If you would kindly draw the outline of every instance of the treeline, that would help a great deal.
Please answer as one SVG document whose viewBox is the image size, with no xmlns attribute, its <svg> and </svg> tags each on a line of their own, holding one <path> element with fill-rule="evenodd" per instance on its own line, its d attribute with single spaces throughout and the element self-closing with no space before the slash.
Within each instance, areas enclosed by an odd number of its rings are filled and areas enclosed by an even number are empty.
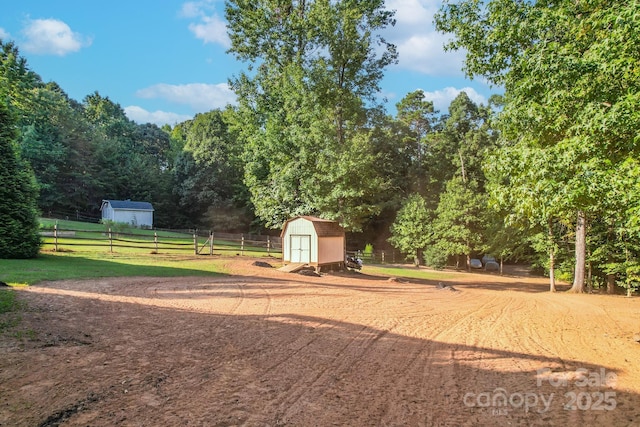
<svg viewBox="0 0 640 427">
<path fill-rule="evenodd" d="M 504 88 L 504 97 L 493 97 L 488 105 L 478 105 L 461 92 L 445 112 L 437 112 L 421 90 L 409 93 L 397 105 L 397 112 L 391 116 L 379 103 L 380 82 L 387 67 L 397 61 L 397 49 L 380 35 L 393 23 L 393 12 L 384 9 L 384 0 L 361 2 L 295 2 L 285 7 L 276 0 L 262 2 L 259 9 L 246 0 L 228 0 L 225 7 L 232 54 L 249 69 L 228 80 L 238 99 L 238 106 L 204 113 L 173 128 L 134 124 L 118 104 L 94 92 L 79 103 L 68 98 L 55 83 L 45 83 L 29 68 L 11 43 L 2 44 L 1 90 L 16 124 L 15 148 L 34 171 L 40 190 L 39 209 L 96 212 L 102 198 L 128 198 L 153 202 L 158 226 L 200 227 L 220 230 L 277 228 L 294 215 L 317 215 L 339 221 L 350 233 L 350 244 L 372 244 L 377 250 L 390 243 L 417 262 L 437 266 L 455 262 L 463 268 L 471 257 L 489 253 L 501 259 L 527 260 L 550 274 L 550 289 L 555 291 L 555 277 L 572 280 L 574 292 L 601 287 L 613 293 L 618 285 L 632 291 L 640 282 L 640 45 L 635 28 L 640 28 L 637 4 L 605 1 L 511 2 L 492 0 L 487 7 L 471 0 L 445 4 L 435 18 L 439 30 L 455 35 L 449 47 L 466 49 L 465 71 Z"/>
<path fill-rule="evenodd" d="M 534 1 L 528 2 L 461 0 L 444 4 L 436 17 L 437 28 L 454 36 L 447 47 L 466 50 L 465 72 L 472 76 L 481 76 L 491 83 L 505 88 L 504 106 L 497 123 L 501 132 L 500 147 L 486 164 L 485 171 L 488 176 L 490 200 L 509 226 L 496 233 L 504 235 L 506 249 L 510 246 L 507 241 L 519 233 L 532 236 L 531 241 L 538 254 L 546 253 L 551 279 L 555 268 L 567 269 L 572 261 L 573 292 L 583 292 L 588 285 L 605 285 L 611 293 L 618 284 L 630 290 L 640 285 L 640 43 L 638 2 L 564 0 L 553 2 Z M 573 256 L 565 252 L 574 248 Z M 572 245 L 561 244 L 568 240 Z"/>
<path fill-rule="evenodd" d="M 73 100 L 54 82 L 44 83 L 36 72 L 32 71 L 13 43 L 0 41 L 0 76 L 2 100 L 7 104 L 17 132 L 15 143 L 20 156 L 33 170 L 39 189 L 38 206 L 41 212 L 77 212 L 81 215 L 98 217 L 102 199 L 129 199 L 152 202 L 155 209 L 155 224 L 160 227 L 185 228 L 213 224 L 226 230 L 245 230 L 253 218 L 242 183 L 242 166 L 239 160 L 242 147 L 235 144 L 224 120 L 225 112 L 215 111 L 201 115 L 172 129 L 151 124 L 137 124 L 127 118 L 120 105 L 96 92 L 87 96 L 80 102 Z"/>
<path fill-rule="evenodd" d="M 33 170 L 39 189 L 38 207 L 41 212 L 76 212 L 80 215 L 97 217 L 102 199 L 126 199 L 148 201 L 155 205 L 154 222 L 158 227 L 215 229 L 221 231 L 259 231 L 279 227 L 292 215 L 315 214 L 338 219 L 352 232 L 351 241 L 355 246 L 370 243 L 379 248 L 388 247 L 389 229 L 405 200 L 412 194 L 421 194 L 435 210 L 440 195 L 455 176 L 462 177 L 483 193 L 484 179 L 481 166 L 485 153 L 495 144 L 496 136 L 489 125 L 493 113 L 489 107 L 476 104 L 463 92 L 452 103 L 447 114 L 436 111 L 421 91 L 410 93 L 397 106 L 397 116 L 391 116 L 379 107 L 364 111 L 360 130 L 367 139 L 360 140 L 346 153 L 333 153 L 311 144 L 313 138 L 303 134 L 303 146 L 294 146 L 301 141 L 280 139 L 277 146 L 254 142 L 260 131 L 248 136 L 241 107 L 209 111 L 173 127 L 136 123 L 128 119 L 119 104 L 97 93 L 90 94 L 80 102 L 73 100 L 54 82 L 44 83 L 20 55 L 16 45 L 2 42 L 2 82 L 17 130 L 16 147 L 21 157 Z M 305 192 L 320 185 L 328 200 L 322 200 L 320 190 L 313 194 Z M 267 166 L 275 176 L 260 175 Z M 335 167 L 339 177 L 328 173 Z"/>
</svg>

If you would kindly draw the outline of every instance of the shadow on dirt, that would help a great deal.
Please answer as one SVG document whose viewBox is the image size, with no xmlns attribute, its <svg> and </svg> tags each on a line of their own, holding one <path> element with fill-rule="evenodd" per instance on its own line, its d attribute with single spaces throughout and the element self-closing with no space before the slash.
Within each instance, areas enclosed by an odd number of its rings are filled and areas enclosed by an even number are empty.
<svg viewBox="0 0 640 427">
<path fill-rule="evenodd" d="M 37 338 L 17 348 L 0 347 L 0 424 L 52 426 L 62 422 L 89 425 L 328 425 L 627 425 L 640 418 L 640 396 L 613 388 L 608 384 L 579 385 L 575 376 L 565 376 L 583 368 L 589 374 L 614 376 L 609 367 L 522 352 L 498 350 L 487 346 L 427 340 L 392 332 L 394 323 L 387 329 L 327 318 L 289 314 L 269 315 L 224 315 L 124 302 L 105 301 L 100 293 L 82 296 L 24 293 L 29 309 L 24 314 L 24 323 L 39 335 L 54 334 L 71 338 L 62 346 L 44 346 Z M 92 338 L 89 345 L 71 345 L 73 336 Z"/>
</svg>

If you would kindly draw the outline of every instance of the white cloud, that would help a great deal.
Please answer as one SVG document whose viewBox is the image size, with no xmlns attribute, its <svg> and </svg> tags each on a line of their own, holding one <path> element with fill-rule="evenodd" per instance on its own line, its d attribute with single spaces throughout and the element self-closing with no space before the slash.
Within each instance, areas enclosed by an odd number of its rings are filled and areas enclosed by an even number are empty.
<svg viewBox="0 0 640 427">
<path fill-rule="evenodd" d="M 200 2 L 194 2 L 190 1 L 183 4 L 180 12 L 180 16 L 187 18 L 195 18 L 201 15 L 202 9 Z"/>
<path fill-rule="evenodd" d="M 227 34 L 227 30 L 226 23 L 216 15 L 211 16 L 203 16 L 199 23 L 192 23 L 189 25 L 189 29 L 197 38 L 202 40 L 206 43 L 219 44 L 226 48 L 230 47 L 230 40 Z"/>
<path fill-rule="evenodd" d="M 200 1 L 191 1 L 183 3 L 180 13 L 180 16 L 194 20 L 188 27 L 195 37 L 202 40 L 206 43 L 219 44 L 226 48 L 230 47 L 230 40 L 227 34 L 227 29 L 226 22 L 216 13 L 215 0 L 202 0 Z"/>
<path fill-rule="evenodd" d="M 408 69 L 420 72 L 429 75 L 462 75 L 461 69 L 464 56 L 462 52 L 445 52 L 442 47 L 446 37 L 436 33 L 430 33 L 428 34 L 418 34 L 405 39 L 401 41 L 397 44 L 400 57 L 399 66 Z"/>
<path fill-rule="evenodd" d="M 2 28 L 0 26 L 0 39 L 4 39 L 2 40 L 8 39 L 10 38 L 10 34 Z"/>
<path fill-rule="evenodd" d="M 236 103 L 236 96 L 226 83 L 215 84 L 193 83 L 181 85 L 159 84 L 148 87 L 137 91 L 136 96 L 143 98 L 160 98 L 171 102 L 188 105 L 198 112 L 202 112 L 217 108 L 223 108 L 227 105 Z"/>
<path fill-rule="evenodd" d="M 396 25 L 383 33 L 386 38 L 397 46 L 399 55 L 399 62 L 398 67 L 415 71 L 429 75 L 463 75 L 461 70 L 464 54 L 460 52 L 445 52 L 444 45 L 447 40 L 448 36 L 437 32 L 433 23 L 433 17 L 442 2 L 434 0 L 389 0 L 387 4 L 387 10 L 395 10 Z"/>
<path fill-rule="evenodd" d="M 130 106 L 123 108 L 128 118 L 140 124 L 153 123 L 161 127 L 166 124 L 173 126 L 174 125 L 193 118 L 193 116 L 179 114 L 170 112 L 166 112 L 158 110 L 153 112 L 148 111 L 138 106 Z"/>
<path fill-rule="evenodd" d="M 222 3 L 222 0 L 199 0 L 197 1 L 188 1 L 183 4 L 180 11 L 180 16 L 187 18 L 193 18 L 205 16 L 210 11 L 215 9 L 215 3 Z"/>
<path fill-rule="evenodd" d="M 83 47 L 91 45 L 92 40 L 72 31 L 70 27 L 62 21 L 54 19 L 37 19 L 30 20 L 22 31 L 25 40 L 22 46 L 25 51 L 38 54 L 52 54 L 62 56 L 79 50 Z"/>
<path fill-rule="evenodd" d="M 442 112 L 446 112 L 451 102 L 457 97 L 459 93 L 464 91 L 474 103 L 486 105 L 488 101 L 484 96 L 480 94 L 474 89 L 470 87 L 466 87 L 459 89 L 452 87 L 447 87 L 443 89 L 430 92 L 424 92 L 426 100 L 434 102 L 434 108 Z"/>
<path fill-rule="evenodd" d="M 386 2 L 387 10 L 396 10 L 395 18 L 399 24 L 401 24 L 403 28 L 407 26 L 422 26 L 426 23 L 430 24 L 432 20 L 433 15 L 437 9 L 439 2 L 433 1 L 409 0 L 390 0 Z"/>
</svg>

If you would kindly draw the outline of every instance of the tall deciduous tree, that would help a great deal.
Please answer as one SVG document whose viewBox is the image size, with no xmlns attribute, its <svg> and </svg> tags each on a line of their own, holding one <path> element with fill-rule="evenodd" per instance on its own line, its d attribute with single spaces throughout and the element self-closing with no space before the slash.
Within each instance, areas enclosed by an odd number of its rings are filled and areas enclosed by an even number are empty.
<svg viewBox="0 0 640 427">
<path fill-rule="evenodd" d="M 585 245 L 580 244 L 588 226 L 585 221 L 600 214 L 604 206 L 599 202 L 612 194 L 606 192 L 607 185 L 602 185 L 602 179 L 615 180 L 620 178 L 605 172 L 617 169 L 616 165 L 637 157 L 640 152 L 640 142 L 637 137 L 640 132 L 640 44 L 636 28 L 640 25 L 639 2 L 635 0 L 624 2 L 609 0 L 562 0 L 557 2 L 496 0 L 485 2 L 463 0 L 446 2 L 436 17 L 437 27 L 456 36 L 448 47 L 467 49 L 465 68 L 468 75 L 482 75 L 491 82 L 505 87 L 504 109 L 501 115 L 501 126 L 505 139 L 515 145 L 536 150 L 553 150 L 572 160 L 571 167 L 548 179 L 556 181 L 564 193 L 565 215 L 573 215 L 576 226 L 576 235 L 580 237 L 576 246 L 576 270 L 572 292 L 585 291 L 584 273 Z"/>
<path fill-rule="evenodd" d="M 249 0 L 227 1 L 226 12 L 232 45 L 230 50 L 239 59 L 249 63 L 250 73 L 243 73 L 230 81 L 239 99 L 238 124 L 246 149 L 245 181 L 250 191 L 257 215 L 270 227 L 279 227 L 292 215 L 315 213 L 338 220 L 349 229 L 359 229 L 368 218 L 380 210 L 379 190 L 384 183 L 382 178 L 370 172 L 375 169 L 375 159 L 372 155 L 366 103 L 374 99 L 384 68 L 396 60 L 395 47 L 376 34 L 387 26 L 393 24 L 393 13 L 385 10 L 383 0 L 365 2 L 316 0 L 284 3 L 274 0 L 257 3 Z"/>
<path fill-rule="evenodd" d="M 546 150 L 507 143 L 491 153 L 484 165 L 484 170 L 488 179 L 487 190 L 490 197 L 490 204 L 504 214 L 504 227 L 517 227 L 523 230 L 530 236 L 535 236 L 535 249 L 547 252 L 550 283 L 550 291 L 555 291 L 555 266 L 557 262 L 557 242 L 562 236 L 557 235 L 558 224 L 568 221 L 565 189 L 558 178 L 564 172 L 571 173 L 571 158 L 557 151 L 557 147 L 553 146 Z"/>
</svg>

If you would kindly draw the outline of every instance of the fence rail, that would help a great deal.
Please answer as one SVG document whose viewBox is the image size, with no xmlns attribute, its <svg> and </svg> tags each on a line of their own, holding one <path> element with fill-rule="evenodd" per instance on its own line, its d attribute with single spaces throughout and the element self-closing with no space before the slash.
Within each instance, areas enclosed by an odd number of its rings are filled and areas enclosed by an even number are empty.
<svg viewBox="0 0 640 427">
<path fill-rule="evenodd" d="M 194 231 L 140 230 L 136 232 L 124 232 L 108 228 L 103 231 L 60 228 L 56 223 L 51 230 L 43 230 L 41 234 L 45 248 L 49 247 L 55 251 L 64 251 L 66 247 L 104 248 L 110 252 L 120 249 L 136 250 L 134 249 L 147 250 L 156 253 L 171 251 L 191 252 L 196 255 L 212 255 L 232 252 L 242 255 L 249 254 L 281 257 L 282 251 L 281 239 L 279 237 L 209 232 Z"/>
<path fill-rule="evenodd" d="M 110 227 L 87 223 L 87 228 L 83 229 L 60 225 L 56 223 L 41 231 L 44 248 L 55 251 L 82 250 L 82 248 L 108 252 L 121 251 L 135 252 L 146 251 L 153 253 L 188 253 L 200 255 L 229 254 L 282 257 L 282 242 L 279 236 L 258 235 L 197 230 L 141 229 Z M 393 264 L 406 262 L 406 257 L 397 250 L 390 249 L 378 250 L 372 252 L 356 251 L 347 251 L 347 255 L 353 255 L 362 259 L 365 264 Z"/>
<path fill-rule="evenodd" d="M 347 251 L 347 254 L 355 256 L 359 258 L 366 264 L 389 264 L 402 263 L 406 262 L 406 256 L 396 250 L 390 249 L 388 250 L 375 250 L 371 252 L 355 251 Z"/>
</svg>

